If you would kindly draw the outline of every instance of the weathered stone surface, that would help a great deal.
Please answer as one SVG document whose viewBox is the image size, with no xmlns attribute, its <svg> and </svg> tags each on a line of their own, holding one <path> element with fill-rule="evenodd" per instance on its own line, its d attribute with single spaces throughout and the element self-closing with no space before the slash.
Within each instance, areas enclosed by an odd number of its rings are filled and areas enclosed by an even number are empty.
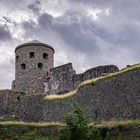
<svg viewBox="0 0 140 140">
<path fill-rule="evenodd" d="M 40 42 L 36 40 L 33 41 L 28 43 L 27 43 L 19 45 L 15 50 L 15 79 L 12 84 L 12 89 L 22 91 L 22 92 L 26 92 L 27 95 L 32 94 L 38 93 L 55 94 L 63 94 L 74 89 L 75 88 L 82 82 L 86 80 L 95 78 L 100 76 L 105 73 L 111 73 L 115 72 L 119 70 L 116 66 L 112 65 L 105 66 L 101 66 L 94 68 L 88 70 L 83 73 L 77 75 L 73 69 L 72 64 L 70 63 L 56 67 L 54 67 L 54 49 L 49 45 Z M 39 63 L 42 68 L 37 67 Z M 44 52 L 47 55 L 44 59 Z"/>
<path fill-rule="evenodd" d="M 10 116 L 14 115 L 18 116 L 20 108 L 20 101 L 22 100 L 20 100 L 23 95 L 24 97 L 24 93 L 16 92 L 18 91 L 8 90 L 0 90 L 0 116 Z"/>
<path fill-rule="evenodd" d="M 26 92 L 28 94 L 40 93 L 44 92 L 45 85 L 44 84 L 45 75 L 50 73 L 50 69 L 53 68 L 54 60 L 54 56 L 53 58 L 54 51 L 49 45 L 41 43 L 33 42 L 29 43 L 26 43 L 21 45 L 16 48 L 15 53 L 16 53 L 15 56 L 16 63 L 15 68 L 16 73 L 15 74 L 15 81 L 13 81 L 12 88 L 13 89 Z M 43 53 L 47 54 L 46 58 L 43 58 Z M 42 64 L 41 68 L 38 67 L 39 63 Z M 30 55 L 31 51 L 35 55 L 31 56 Z M 25 67 L 22 68 L 21 64 L 25 64 Z"/>
<path fill-rule="evenodd" d="M 58 67 L 53 68 L 53 55 L 54 51 L 51 47 L 41 43 L 36 42 L 32 42 L 21 45 L 16 48 L 16 73 L 15 80 L 12 85 L 12 89 L 20 91 L 20 92 L 16 92 L 12 90 L 6 90 L 0 91 L 0 116 L 14 115 L 18 116 L 19 120 L 28 121 L 63 121 L 63 115 L 69 112 L 69 105 L 74 103 L 78 103 L 82 106 L 87 108 L 92 120 L 96 121 L 116 119 L 140 119 L 140 107 L 139 109 L 140 101 L 140 70 L 131 71 L 120 76 L 98 82 L 94 85 L 87 86 L 82 88 L 78 90 L 77 95 L 69 99 L 63 100 L 44 101 L 44 96 L 48 94 L 63 94 L 67 92 L 75 89 L 83 81 L 96 78 L 108 73 L 113 73 L 119 70 L 116 66 L 113 65 L 101 66 L 87 70 L 84 73 L 78 74 L 74 71 L 71 63 L 66 64 Z M 48 54 L 47 59 L 43 57 L 43 53 Z M 30 57 L 30 52 L 34 52 L 34 57 Z M 22 91 L 26 92 L 26 95 L 19 94 Z M 43 68 L 42 65 L 38 67 L 39 62 L 43 64 Z M 22 68 L 21 64 L 25 64 Z"/>
<path fill-rule="evenodd" d="M 140 70 L 136 70 L 120 76 L 110 79 L 97 82 L 94 86 L 89 86 L 82 88 L 79 90 L 77 95 L 69 99 L 62 100 L 44 101 L 43 98 L 46 95 L 38 95 L 26 96 L 22 98 L 22 110 L 21 115 L 22 113 L 21 119 L 25 121 L 63 121 L 63 115 L 69 112 L 69 105 L 74 103 L 78 103 L 86 108 L 92 119 L 92 120 L 96 121 L 109 120 L 115 119 L 120 120 L 125 119 L 140 119 L 140 107 L 139 109 L 140 101 Z M 25 114 L 23 113 L 26 112 Z"/>
<path fill-rule="evenodd" d="M 70 91 L 74 90 L 80 83 L 86 80 L 93 79 L 99 77 L 104 74 L 117 72 L 119 70 L 116 66 L 112 65 L 101 66 L 90 69 L 84 72 L 85 73 L 77 74 L 75 73 L 75 69 L 74 71 L 71 63 L 69 63 L 58 67 L 52 68 L 50 71 L 50 77 L 46 80 L 48 92 L 46 93 L 51 94 L 63 94 Z"/>
</svg>

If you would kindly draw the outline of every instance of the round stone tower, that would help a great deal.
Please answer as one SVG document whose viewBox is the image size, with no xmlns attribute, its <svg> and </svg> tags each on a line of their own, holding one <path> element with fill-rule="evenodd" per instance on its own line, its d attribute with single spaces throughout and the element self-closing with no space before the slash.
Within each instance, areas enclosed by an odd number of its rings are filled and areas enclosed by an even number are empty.
<svg viewBox="0 0 140 140">
<path fill-rule="evenodd" d="M 54 50 L 50 45 L 46 44 L 43 43 L 37 40 L 33 40 L 33 41 L 17 46 L 15 50 L 15 79 L 12 84 L 12 89 L 25 92 L 29 94 L 39 93 L 43 93 L 44 91 L 45 86 L 44 85 L 45 77 L 50 74 L 50 69 L 53 68 L 54 62 Z"/>
</svg>

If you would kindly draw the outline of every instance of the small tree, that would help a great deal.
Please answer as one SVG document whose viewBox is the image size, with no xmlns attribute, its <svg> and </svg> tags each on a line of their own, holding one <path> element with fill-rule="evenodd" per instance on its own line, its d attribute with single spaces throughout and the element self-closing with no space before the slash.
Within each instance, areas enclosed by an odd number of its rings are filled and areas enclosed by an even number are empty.
<svg viewBox="0 0 140 140">
<path fill-rule="evenodd" d="M 84 138 L 86 135 L 88 128 L 89 119 L 86 114 L 85 110 L 79 105 L 78 104 L 74 104 L 72 107 L 72 109 L 68 115 L 66 115 L 65 120 L 65 122 L 67 126 L 69 134 L 70 140 L 79 140 L 84 139 Z"/>
</svg>

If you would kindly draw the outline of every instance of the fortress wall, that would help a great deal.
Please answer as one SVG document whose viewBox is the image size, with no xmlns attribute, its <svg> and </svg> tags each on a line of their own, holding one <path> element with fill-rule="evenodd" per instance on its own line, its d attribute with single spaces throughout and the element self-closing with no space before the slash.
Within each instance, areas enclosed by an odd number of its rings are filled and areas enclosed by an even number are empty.
<svg viewBox="0 0 140 140">
<path fill-rule="evenodd" d="M 58 67 L 52 68 L 50 71 L 50 79 L 48 81 L 48 85 L 50 93 L 51 94 L 62 94 L 70 91 L 73 90 L 73 84 L 72 77 L 74 73 L 74 71 L 71 63 L 69 63 Z"/>
<path fill-rule="evenodd" d="M 75 74 L 73 77 L 73 82 L 74 88 L 77 88 L 80 83 L 84 81 L 96 78 L 102 76 L 103 74 L 114 73 L 118 71 L 119 71 L 118 67 L 114 65 L 106 65 L 104 66 L 100 66 L 90 69 L 89 69 L 83 73 L 79 74 Z"/>
<path fill-rule="evenodd" d="M 118 67 L 117 67 L 113 65 L 109 65 L 96 67 L 88 70 L 83 73 L 79 74 L 75 74 L 75 71 L 74 71 L 71 63 L 69 63 L 58 67 L 52 68 L 50 71 L 50 76 L 46 81 L 47 88 L 46 88 L 48 92 L 46 93 L 49 94 L 63 94 L 67 92 L 71 91 L 78 87 L 78 85 L 82 82 L 86 80 L 93 79 L 102 75 L 102 74 L 109 73 L 113 73 L 119 71 Z"/>
<path fill-rule="evenodd" d="M 89 113 L 91 117 L 94 121 L 117 119 L 119 120 L 124 119 L 140 119 L 139 104 L 140 106 L 140 70 L 130 72 L 126 74 L 119 77 L 114 78 L 98 82 L 97 82 L 95 86 L 88 86 L 80 89 L 77 96 L 72 97 L 72 99 L 68 99 L 60 101 L 46 101 L 45 110 L 46 110 L 45 117 L 48 120 L 55 121 L 62 120 L 62 116 L 67 112 L 69 112 L 67 106 L 68 105 L 72 103 L 78 103 L 82 106 L 88 108 Z"/>
<path fill-rule="evenodd" d="M 5 90 L 0 90 L 0 116 L 6 116 L 17 115 L 17 114 L 19 110 L 21 96 L 23 96 L 23 93 L 22 93 L 15 91 L 7 89 Z"/>
<path fill-rule="evenodd" d="M 42 100 L 43 96 L 44 95 L 38 95 L 42 97 L 39 97 L 36 95 L 24 97 L 24 102 L 25 106 L 23 106 L 23 110 L 27 113 L 23 116 L 22 116 L 25 121 L 63 121 L 63 115 L 69 112 L 69 105 L 75 103 L 77 103 L 86 108 L 87 108 L 88 112 L 93 120 L 95 121 L 110 120 L 115 119 L 119 120 L 126 119 L 140 119 L 139 104 L 140 106 L 140 70 L 135 70 L 137 71 L 132 71 L 123 75 L 109 79 L 101 81 L 98 81 L 94 86 L 90 85 L 85 87 L 83 87 L 79 90 L 78 91 L 77 95 L 72 97 L 72 98 L 60 100 L 54 100 L 50 101 L 46 100 L 46 101 Z"/>
<path fill-rule="evenodd" d="M 73 75 L 73 84 L 74 88 L 73 89 L 77 88 L 80 83 L 84 81 L 83 76 L 85 74 L 81 73 L 83 74 L 77 74 Z"/>
<path fill-rule="evenodd" d="M 28 95 L 35 93 L 44 93 L 45 86 L 44 83 L 43 79 L 35 78 L 30 79 L 30 77 L 25 77 L 24 80 L 18 81 L 17 80 L 13 81 L 12 87 L 13 85 L 12 89 L 17 90 L 19 90 L 23 92 L 26 92 L 27 96 Z M 15 87 L 13 86 L 16 85 Z M 21 88 L 18 88 L 19 87 Z"/>
<path fill-rule="evenodd" d="M 29 95 L 23 96 L 21 100 L 21 104 L 19 112 L 19 114 L 18 114 L 21 120 L 23 121 L 34 122 L 43 121 L 44 119 L 44 114 L 43 109 L 45 104 L 44 100 L 43 100 L 46 94 L 35 94 L 33 95 Z"/>
</svg>

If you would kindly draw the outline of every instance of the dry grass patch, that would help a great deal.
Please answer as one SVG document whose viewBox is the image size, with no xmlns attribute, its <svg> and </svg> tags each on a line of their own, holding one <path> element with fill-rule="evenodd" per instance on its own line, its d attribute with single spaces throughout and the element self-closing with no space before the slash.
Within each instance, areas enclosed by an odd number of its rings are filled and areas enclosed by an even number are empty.
<svg viewBox="0 0 140 140">
<path fill-rule="evenodd" d="M 44 98 L 46 100 L 52 101 L 53 100 L 62 100 L 66 99 L 71 98 L 76 95 L 76 91 L 77 93 L 76 89 L 75 91 L 72 91 L 68 93 L 61 95 L 49 95 Z"/>
<path fill-rule="evenodd" d="M 42 122 L 38 123 L 32 122 L 25 122 L 13 121 L 15 122 L 11 121 L 6 121 L 4 122 L 0 122 L 0 125 L 9 126 L 14 126 L 12 125 L 21 126 L 26 126 L 39 127 L 43 127 L 56 126 L 66 126 L 62 123 L 58 122 Z"/>
<path fill-rule="evenodd" d="M 17 91 L 18 90 L 6 89 L 0 89 L 0 93 L 4 93 L 8 92 L 9 93 L 22 94 L 23 94 L 24 96 L 25 92 Z"/>
<path fill-rule="evenodd" d="M 125 128 L 128 127 L 136 126 L 140 126 L 140 120 L 124 120 L 120 121 L 114 120 L 115 121 L 111 120 L 113 121 L 105 121 L 97 123 L 90 123 L 89 126 L 97 128 L 104 128 L 105 127 L 110 128 L 122 126 Z"/>
<path fill-rule="evenodd" d="M 135 65 L 131 67 L 129 67 L 121 71 L 114 73 L 109 74 L 105 76 L 98 77 L 98 78 L 85 81 L 81 83 L 78 87 L 78 89 L 83 87 L 91 85 L 95 85 L 97 82 L 109 79 L 116 77 L 118 77 L 132 71 L 135 71 L 140 69 L 140 64 L 136 65 Z"/>
<path fill-rule="evenodd" d="M 70 98 L 76 95 L 78 90 L 81 88 L 92 85 L 94 86 L 97 82 L 105 80 L 115 78 L 113 77 L 118 77 L 132 71 L 135 71 L 140 69 L 140 64 L 136 64 L 138 65 L 134 65 L 120 71 L 115 73 L 108 73 L 108 74 L 104 76 L 104 75 L 95 79 L 88 80 L 83 82 L 80 84 L 79 84 L 78 88 L 74 91 L 72 91 L 68 93 L 61 95 L 49 95 L 44 98 L 46 100 L 52 101 L 53 100 L 62 100 Z"/>
</svg>

